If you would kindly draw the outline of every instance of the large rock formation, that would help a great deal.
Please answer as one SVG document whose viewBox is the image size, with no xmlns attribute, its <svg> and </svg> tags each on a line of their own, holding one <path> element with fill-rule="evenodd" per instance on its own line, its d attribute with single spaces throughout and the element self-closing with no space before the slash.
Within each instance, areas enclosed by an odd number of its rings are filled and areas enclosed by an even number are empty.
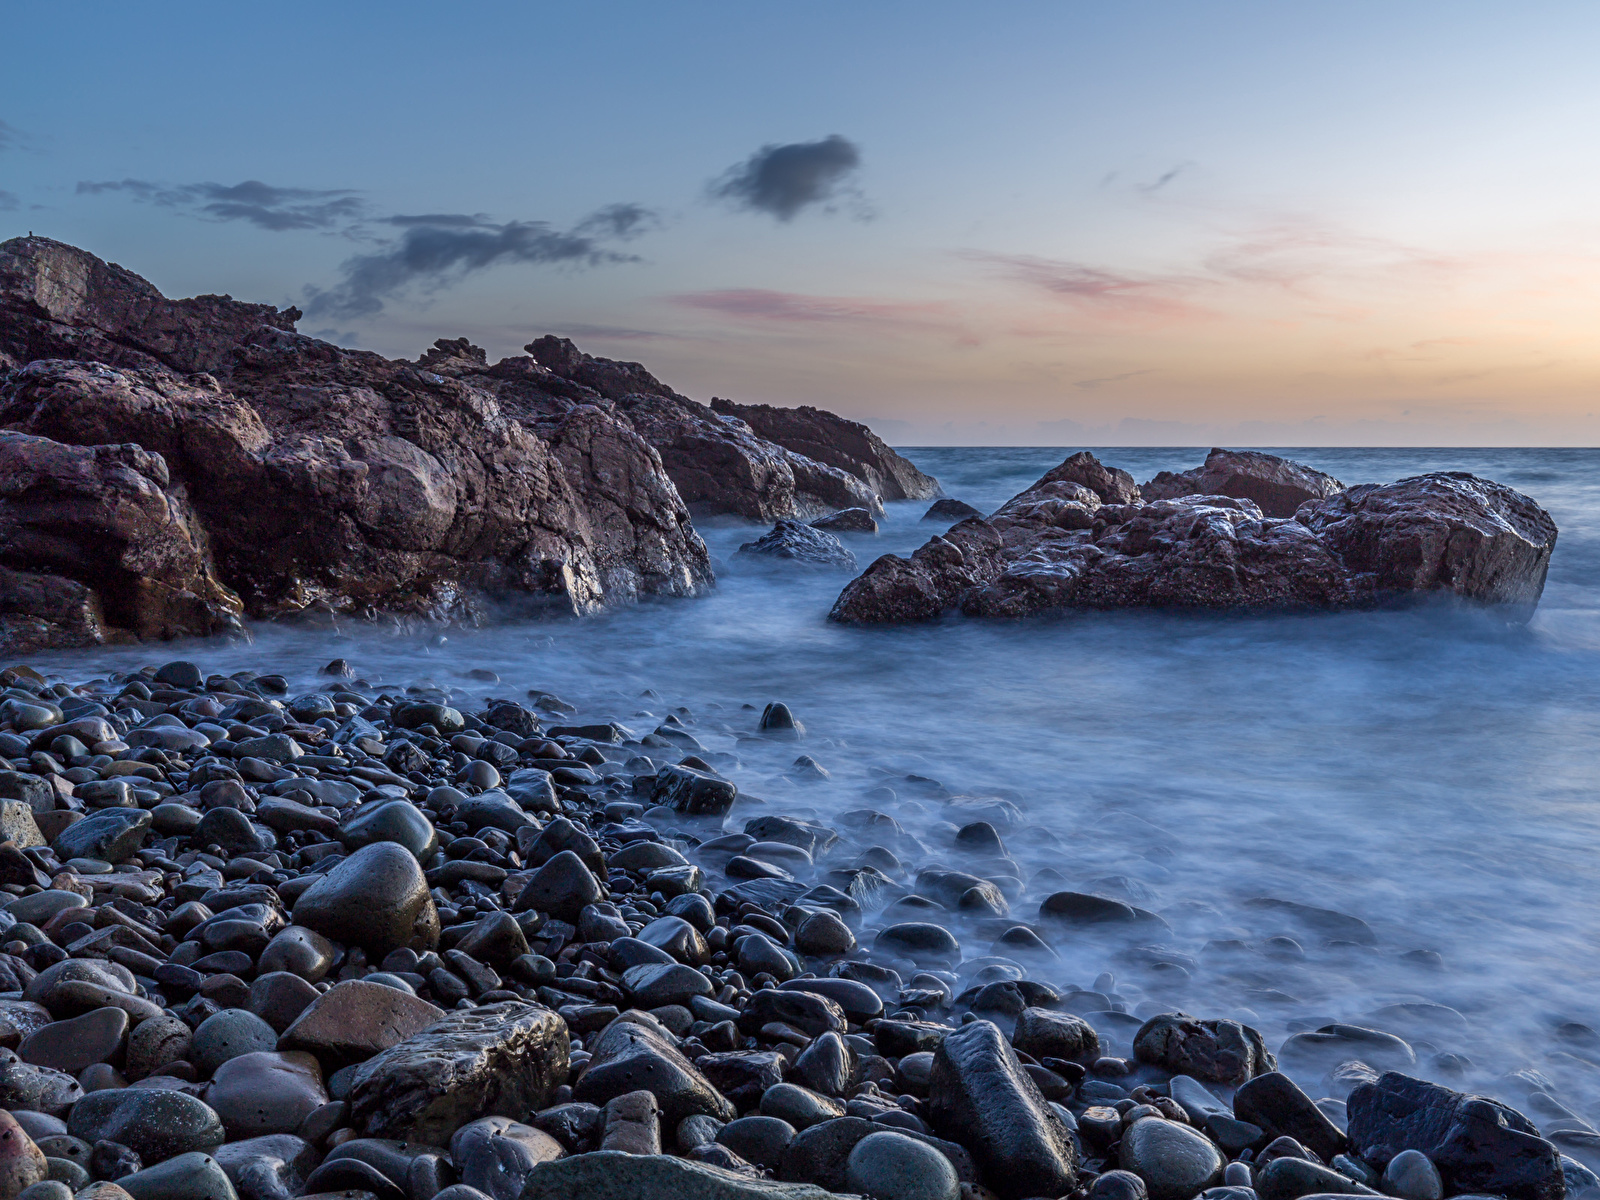
<svg viewBox="0 0 1600 1200">
<path fill-rule="evenodd" d="M 217 631 L 243 612 L 263 618 L 317 608 L 359 616 L 381 611 L 455 618 L 480 613 L 491 598 L 581 612 L 645 595 L 692 595 L 711 581 L 708 555 L 655 451 L 625 420 L 590 404 L 551 404 L 545 390 L 514 369 L 493 378 L 429 369 L 335 346 L 292 332 L 296 314 L 214 297 L 169 302 L 141 278 L 49 239 L 27 237 L 0 245 L 0 346 L 15 364 L 0 392 L 0 423 L 14 432 L 0 455 L 4 504 L 0 508 L 0 643 L 9 649 Z"/>
<path fill-rule="evenodd" d="M 955 607 L 972 616 L 1020 616 L 1052 610 L 1145 607 L 1232 609 L 1333 608 L 1369 605 L 1423 593 L 1445 593 L 1499 608 L 1512 620 L 1527 620 L 1540 598 L 1557 531 L 1549 515 L 1528 497 L 1497 483 L 1454 472 L 1433 473 L 1383 485 L 1363 485 L 1302 502 L 1291 517 L 1268 518 L 1253 499 L 1227 495 L 1186 495 L 1146 502 L 1125 472 L 1109 470 L 1087 453 L 1076 454 L 988 518 L 968 518 L 906 558 L 884 555 L 843 590 L 830 615 L 836 622 L 871 623 L 929 620 Z M 1291 479 L 1324 490 L 1338 481 L 1267 454 L 1233 457 L 1225 482 L 1234 492 L 1263 488 L 1273 504 L 1285 503 Z"/>
<path fill-rule="evenodd" d="M 241 614 L 262 619 L 305 612 L 475 619 L 492 610 L 587 612 L 647 595 L 693 596 L 712 581 L 709 557 L 685 506 L 773 521 L 860 506 L 881 512 L 876 483 L 930 482 L 858 426 L 806 409 L 811 427 L 833 429 L 856 473 L 793 452 L 670 390 L 638 365 L 588 357 L 562 338 L 540 338 L 525 356 L 494 363 L 465 339 L 440 340 L 414 364 L 338 347 L 294 332 L 300 313 L 213 296 L 171 301 L 135 274 L 45 237 L 0 243 L 0 425 L 11 434 L 0 447 L 0 647 L 10 651 L 140 638 L 206 634 L 237 628 Z"/>
<path fill-rule="evenodd" d="M 758 436 L 803 456 L 842 470 L 868 483 L 883 500 L 918 500 L 935 498 L 943 494 L 938 481 L 895 452 L 866 426 L 810 406 L 786 408 L 760 404 L 742 404 L 714 397 L 710 406 L 716 413 L 741 420 Z"/>
<path fill-rule="evenodd" d="M 537 365 L 569 385 L 581 387 L 590 396 L 610 402 L 657 451 L 681 496 L 696 514 L 729 513 L 754 520 L 809 519 L 841 508 L 862 507 L 881 514 L 881 500 L 902 498 L 879 485 L 897 479 L 893 472 L 882 473 L 889 460 L 870 452 L 850 430 L 864 428 L 823 413 L 849 441 L 823 461 L 795 451 L 779 439 L 768 440 L 738 415 L 727 415 L 675 393 L 637 363 L 613 361 L 584 354 L 567 339 L 547 335 L 526 346 Z M 905 464 L 916 476 L 937 491 L 938 483 Z M 905 461 L 877 442 L 895 461 Z"/>
</svg>

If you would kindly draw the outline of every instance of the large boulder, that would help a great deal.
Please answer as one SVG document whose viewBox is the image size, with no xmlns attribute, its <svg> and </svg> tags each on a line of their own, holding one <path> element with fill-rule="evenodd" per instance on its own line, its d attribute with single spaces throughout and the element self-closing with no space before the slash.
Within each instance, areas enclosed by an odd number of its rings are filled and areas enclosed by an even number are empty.
<svg viewBox="0 0 1600 1200">
<path fill-rule="evenodd" d="M 1359 1085 L 1347 1099 L 1349 1144 L 1353 1154 L 1380 1170 L 1402 1151 L 1419 1150 L 1437 1167 L 1447 1194 L 1484 1193 L 1508 1197 L 1512 1200 L 1561 1200 L 1566 1190 L 1557 1147 L 1540 1136 L 1537 1128 L 1524 1115 L 1492 1099 L 1463 1093 L 1395 1072 L 1386 1072 L 1375 1082 Z"/>
<path fill-rule="evenodd" d="M 1557 535 L 1556 523 L 1535 501 L 1510 487 L 1461 472 L 1437 472 L 1384 485 L 1362 484 L 1310 505 L 1297 517 L 1344 561 L 1359 595 L 1445 592 L 1486 604 L 1499 605 L 1527 620 L 1540 600 Z"/>
<path fill-rule="evenodd" d="M 1289 459 L 1255 451 L 1242 451 L 1213 448 L 1202 466 L 1181 473 L 1161 472 L 1139 489 L 1145 502 L 1191 495 L 1219 495 L 1254 501 L 1267 517 L 1291 518 L 1304 501 L 1329 497 L 1344 489 L 1344 485 L 1332 476 Z"/>
<path fill-rule="evenodd" d="M 905 558 L 884 555 L 842 591 L 829 618 L 863 624 L 930 620 L 956 607 L 972 617 L 1015 617 L 1050 611 L 1147 607 L 1255 610 L 1357 607 L 1440 592 L 1496 607 L 1510 620 L 1527 620 L 1538 602 L 1556 537 L 1554 522 L 1533 500 L 1501 485 L 1460 473 L 1436 473 L 1384 485 L 1363 485 L 1300 504 L 1292 517 L 1267 517 L 1252 499 L 1221 495 L 1190 495 L 1144 502 L 1125 472 L 1111 471 L 1085 452 L 1073 456 L 986 519 L 970 518 Z"/>
<path fill-rule="evenodd" d="M 761 404 L 742 404 L 714 397 L 709 404 L 716 413 L 741 420 L 758 436 L 815 461 L 836 467 L 865 482 L 885 501 L 932 499 L 942 494 L 938 481 L 895 452 L 866 426 L 810 406 L 787 408 Z"/>
</svg>

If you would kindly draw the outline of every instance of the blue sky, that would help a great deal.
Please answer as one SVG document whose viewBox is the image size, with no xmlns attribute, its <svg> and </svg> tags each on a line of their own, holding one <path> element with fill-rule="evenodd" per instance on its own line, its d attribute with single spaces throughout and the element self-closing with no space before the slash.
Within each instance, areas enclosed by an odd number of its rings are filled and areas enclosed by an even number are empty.
<svg viewBox="0 0 1600 1200">
<path fill-rule="evenodd" d="M 0 236 L 32 230 L 89 248 L 180 296 L 210 291 L 311 309 L 302 330 L 410 358 L 439 336 L 468 335 L 498 356 L 545 332 L 568 333 L 591 352 L 640 360 L 688 394 L 829 407 L 877 422 L 898 441 L 1512 442 L 1594 444 L 1600 433 L 1600 358 L 1592 335 L 1600 278 L 1599 8 L 1575 3 L 1064 3 L 454 5 L 10 5 L 8 70 L 0 85 Z M 748 186 L 753 155 L 795 145 L 827 168 L 779 208 Z"/>
</svg>

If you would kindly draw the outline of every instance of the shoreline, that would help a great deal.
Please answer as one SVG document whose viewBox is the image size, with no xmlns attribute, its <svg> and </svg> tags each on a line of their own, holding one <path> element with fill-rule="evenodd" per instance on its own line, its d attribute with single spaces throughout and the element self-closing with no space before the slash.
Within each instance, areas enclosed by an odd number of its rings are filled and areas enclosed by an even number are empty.
<svg viewBox="0 0 1600 1200">
<path fill-rule="evenodd" d="M 285 679 L 225 680 L 169 663 L 165 678 L 111 682 L 98 693 L 115 711 L 156 723 L 126 735 L 152 749 L 119 750 L 114 743 L 58 760 L 84 794 L 54 804 L 108 804 L 92 821 L 113 827 L 144 822 L 150 831 L 99 843 L 142 867 L 137 873 L 82 863 L 65 880 L 46 851 L 17 856 L 98 900 L 141 887 L 134 912 L 102 919 L 143 941 L 114 934 L 108 960 L 145 967 L 111 998 L 151 1022 L 265 1010 L 281 1021 L 284 996 L 259 996 L 261 975 L 326 972 L 317 982 L 366 980 L 412 998 L 413 1019 L 503 1003 L 495 1025 L 514 1024 L 529 1002 L 554 1010 L 567 1037 L 571 1082 L 553 1083 L 556 1033 L 545 1031 L 538 1053 L 547 1070 L 538 1113 L 585 1101 L 543 1121 L 528 1111 L 498 1114 L 531 1124 L 572 1154 L 650 1141 L 635 1089 L 603 1096 L 645 1062 L 675 1081 L 655 1088 L 655 1136 L 697 1162 L 841 1184 L 842 1158 L 870 1132 L 901 1132 L 965 1147 L 939 1151 L 971 1188 L 982 1178 L 1002 1196 L 1016 1193 L 995 1153 L 1111 1200 L 1130 1162 L 1153 1196 L 1196 1137 L 1254 1160 L 1264 1135 L 1244 1143 L 1224 1112 L 1234 1087 L 1258 1076 L 1300 1096 L 1268 1050 L 1228 1013 L 1198 1012 L 1177 1037 L 1152 1019 L 1178 1006 L 1160 1000 L 1161 984 L 1118 993 L 1117 974 L 1182 984 L 1197 961 L 1160 948 L 1166 922 L 1135 903 L 1070 891 L 1079 881 L 1025 873 L 1004 844 L 1022 815 L 1007 800 L 952 797 L 934 779 L 885 775 L 863 806 L 892 807 L 951 837 L 942 853 L 874 807 L 839 813 L 829 828 L 812 805 L 735 801 L 731 772 L 740 751 L 767 762 L 792 755 L 790 796 L 825 768 L 807 751 L 823 745 L 779 728 L 762 735 L 757 712 L 668 707 L 643 696 L 644 713 L 618 715 L 627 732 L 597 725 L 549 694 L 475 680 L 510 703 L 452 709 L 450 693 L 327 678 L 311 699 Z M 252 1052 L 280 1056 L 313 1044 L 325 1109 L 317 1153 L 405 1127 L 404 1107 L 346 1046 L 289 1036 L 285 1025 Z M 1397 1036 L 1346 1032 L 1290 1037 L 1284 1064 L 1303 1077 L 1317 1054 L 1348 1091 L 1377 1071 L 1339 1069 L 1336 1056 L 1438 1074 Z M 1365 953 L 1377 938 L 1363 922 L 1324 910 L 1289 912 L 1335 953 Z M 959 1097 L 997 1087 L 1028 1115 L 996 1151 L 980 1106 Z M 19 962 L 80 956 L 107 938 L 77 927 L 63 952 L 50 935 L 73 920 L 46 921 Z M 1246 1169 L 1208 1172 L 1201 1183 L 1245 1187 L 1281 1156 L 1312 1165 L 1278 1168 L 1331 1184 L 1316 1163 L 1281 1147 Z M 1056 963 L 1048 943 L 1087 949 L 1106 969 L 1074 990 L 1036 981 L 1076 969 Z M 1339 1096 L 1302 1113 L 1301 1150 L 1344 1116 Z M 303 911 L 299 899 L 344 862 L 363 872 Z M 719 1142 L 684 1120 L 756 1113 Z M 273 987 L 315 1006 L 319 990 L 277 979 Z M 733 750 L 708 749 L 695 733 L 726 728 Z M 194 919 L 237 908 L 212 939 Z M 159 994 L 171 1013 L 139 1008 L 138 990 Z M 82 704 L 60 713 L 68 722 L 106 716 Z M 1210 1099 L 1170 1079 L 1198 1073 Z M 938 1051 L 945 1033 L 962 1032 L 960 1053 Z M 1172 1126 L 1126 1138 L 1145 1118 Z M 661 1009 L 655 1016 L 617 1018 L 631 1008 Z M 399 1180 L 408 1200 L 432 1200 Z"/>
</svg>

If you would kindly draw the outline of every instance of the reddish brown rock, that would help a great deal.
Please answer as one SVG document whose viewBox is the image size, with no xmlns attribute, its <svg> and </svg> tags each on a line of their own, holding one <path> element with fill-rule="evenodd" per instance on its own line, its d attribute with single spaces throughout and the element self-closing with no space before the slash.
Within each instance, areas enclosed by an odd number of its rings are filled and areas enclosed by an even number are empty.
<svg viewBox="0 0 1600 1200">
<path fill-rule="evenodd" d="M 1139 489 L 1145 502 L 1191 495 L 1219 495 L 1254 501 L 1265 516 L 1282 518 L 1291 517 L 1306 500 L 1327 498 L 1343 490 L 1344 485 L 1334 477 L 1294 461 L 1256 451 L 1235 451 L 1213 448 L 1202 466 L 1181 473 L 1161 472 Z"/>
<path fill-rule="evenodd" d="M 1507 487 L 1460 473 L 1435 473 L 1384 485 L 1365 485 L 1302 503 L 1291 518 L 1267 518 L 1253 500 L 1220 495 L 1189 495 L 1143 503 L 1127 474 L 1107 469 L 1086 452 L 1075 455 L 986 519 L 969 518 L 906 558 L 883 556 L 843 590 L 830 615 L 836 621 L 868 623 L 928 620 L 957 607 L 970 616 L 1014 617 L 1059 610 L 1152 607 L 1256 610 L 1353 607 L 1441 592 L 1497 608 L 1510 620 L 1527 620 L 1539 600 L 1556 537 L 1555 523 L 1533 500 Z M 1256 462 L 1257 477 L 1269 472 Z"/>
<path fill-rule="evenodd" d="M 714 397 L 710 406 L 716 413 L 740 419 L 758 436 L 808 458 L 845 471 L 871 486 L 884 501 L 932 499 L 943 494 L 938 481 L 895 452 L 866 426 L 810 406 L 788 408 L 759 404 L 742 404 Z"/>
</svg>

